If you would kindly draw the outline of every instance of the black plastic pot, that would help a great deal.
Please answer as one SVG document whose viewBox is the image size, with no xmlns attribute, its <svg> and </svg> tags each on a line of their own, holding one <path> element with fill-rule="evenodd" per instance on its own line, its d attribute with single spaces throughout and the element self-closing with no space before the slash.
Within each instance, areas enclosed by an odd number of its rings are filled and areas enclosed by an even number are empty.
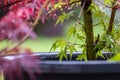
<svg viewBox="0 0 120 80">
<path fill-rule="evenodd" d="M 60 62 L 57 57 L 57 53 L 37 53 L 33 56 L 36 56 L 41 59 L 39 60 L 41 61 L 37 62 L 40 66 L 41 72 L 36 72 L 40 74 L 37 75 L 37 80 L 120 80 L 120 62 L 107 62 L 101 58 L 98 58 L 101 60 L 91 61 L 87 61 L 89 62 L 83 61 L 78 61 L 74 60 L 78 54 L 79 53 L 75 53 L 74 52 L 73 57 L 71 61 L 69 60 L 64 60 Z M 106 56 L 110 56 L 112 54 L 108 53 L 103 53 L 105 57 Z M 24 75 L 25 79 L 23 80 L 30 80 L 28 76 Z M 23 73 L 25 73 L 24 70 Z M 8 80 L 7 78 L 6 80 Z M 69 55 L 68 56 L 69 58 Z"/>
</svg>

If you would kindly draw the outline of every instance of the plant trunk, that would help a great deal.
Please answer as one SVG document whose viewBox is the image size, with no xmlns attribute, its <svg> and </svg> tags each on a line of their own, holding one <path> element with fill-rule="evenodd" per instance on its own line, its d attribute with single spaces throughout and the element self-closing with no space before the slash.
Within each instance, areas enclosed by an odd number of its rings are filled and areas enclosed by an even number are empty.
<svg viewBox="0 0 120 80">
<path fill-rule="evenodd" d="M 94 44 L 93 46 L 94 41 L 93 28 L 92 14 L 91 10 L 88 10 L 88 9 L 92 2 L 92 0 L 83 0 L 82 3 L 82 5 L 85 4 L 84 7 L 83 12 L 84 26 L 85 33 L 86 37 L 86 49 L 87 59 L 90 60 L 96 60 L 96 54 L 93 50 L 94 48 Z"/>
</svg>

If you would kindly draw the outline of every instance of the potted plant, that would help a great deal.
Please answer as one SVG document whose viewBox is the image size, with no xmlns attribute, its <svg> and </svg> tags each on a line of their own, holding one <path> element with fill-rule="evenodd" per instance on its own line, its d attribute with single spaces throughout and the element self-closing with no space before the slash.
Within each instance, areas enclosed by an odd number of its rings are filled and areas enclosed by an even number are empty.
<svg viewBox="0 0 120 80">
<path fill-rule="evenodd" d="M 102 0 L 104 1 L 96 0 L 51 0 L 51 2 L 48 0 L 29 0 L 21 1 L 18 0 L 10 2 L 7 0 L 1 1 L 1 3 L 4 2 L 4 5 L 0 7 L 1 8 L 5 10 L 5 12 L 8 8 L 10 12 L 1 19 L 0 24 L 0 28 L 1 32 L 0 36 L 0 40 L 11 40 L 14 42 L 18 41 L 15 45 L 15 46 L 9 48 L 8 46 L 1 50 L 1 61 L 3 65 L 2 66 L 1 71 L 4 72 L 4 73 L 6 80 L 12 79 L 18 80 L 18 79 L 22 80 L 24 78 L 26 79 L 24 80 L 29 80 L 28 75 L 33 80 L 35 80 L 34 74 L 40 74 L 35 76 L 37 76 L 37 80 L 41 79 L 42 80 L 59 80 L 64 79 L 77 80 L 81 79 L 82 80 L 111 80 L 116 79 L 114 80 L 119 80 L 120 68 L 119 70 L 120 64 L 119 62 L 112 62 L 110 61 L 113 60 L 117 60 L 119 61 L 119 54 L 111 59 L 107 58 L 110 57 L 116 53 L 119 53 L 119 27 L 117 27 L 114 23 L 115 14 L 117 10 L 119 10 L 120 4 L 119 6 L 120 1 L 118 0 Z M 59 48 L 61 50 L 58 52 L 48 53 L 29 55 L 17 54 L 19 55 L 8 55 L 7 53 L 11 54 L 16 53 L 20 53 L 22 50 L 18 47 L 29 37 L 35 38 L 36 37 L 34 33 L 32 31 L 38 22 L 40 18 L 44 24 L 46 18 L 47 20 L 49 15 L 50 18 L 51 16 L 57 19 L 56 26 L 59 22 L 63 23 L 65 19 L 71 18 L 75 20 L 75 26 L 73 26 L 68 30 L 68 34 L 73 38 L 74 42 L 64 39 L 59 39 L 55 41 L 52 46 L 51 51 L 54 50 L 54 51 Z M 73 12 L 76 12 L 71 9 L 74 6 L 78 6 L 79 10 L 78 16 L 74 16 Z M 110 8 L 111 11 L 110 16 L 104 11 L 103 10 L 105 7 Z M 95 35 L 94 34 L 94 29 L 96 28 L 102 30 L 102 32 Z M 81 54 L 80 52 L 75 53 L 73 53 L 77 51 L 76 47 L 79 47 L 83 49 Z M 31 53 L 31 51 L 27 49 L 24 49 L 25 53 Z M 103 53 L 100 51 L 104 50 L 102 51 L 108 51 L 112 52 L 111 54 L 107 53 Z M 16 76 L 10 74 L 7 74 L 7 72 L 12 72 L 12 73 L 18 75 Z M 37 69 L 38 71 L 30 71 L 33 69 Z M 24 77 L 22 78 L 21 75 L 23 71 Z M 57 14 L 58 9 L 60 12 L 58 16 Z M 9 66 L 14 69 L 9 70 Z M 22 67 L 22 72 L 18 69 Z M 39 66 L 40 64 L 40 67 L 41 71 L 39 71 Z M 108 59 L 110 62 L 105 61 Z M 27 70 L 28 74 L 25 74 Z M 82 42 L 82 44 L 79 43 Z M 16 73 L 17 70 L 17 74 Z"/>
</svg>

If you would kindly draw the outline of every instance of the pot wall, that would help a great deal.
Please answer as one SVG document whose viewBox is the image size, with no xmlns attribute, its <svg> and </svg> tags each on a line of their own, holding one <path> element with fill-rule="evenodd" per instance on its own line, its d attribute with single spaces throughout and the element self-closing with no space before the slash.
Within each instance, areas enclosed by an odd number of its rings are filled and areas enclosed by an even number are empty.
<svg viewBox="0 0 120 80">
<path fill-rule="evenodd" d="M 105 60 L 91 61 L 86 62 L 84 61 L 78 61 L 72 60 L 70 61 L 64 60 L 60 62 L 56 56 L 57 53 L 42 53 L 38 54 L 34 54 L 33 56 L 35 56 L 39 58 L 41 58 L 41 60 L 37 62 L 36 62 L 40 67 L 41 71 L 35 72 L 31 72 L 35 74 L 37 79 L 35 80 L 120 80 L 120 63 L 118 62 L 106 62 Z M 24 80 L 30 80 L 29 77 L 25 71 L 23 69 Z M 75 54 L 77 53 L 73 54 L 73 60 L 75 56 L 76 57 L 77 54 Z M 6 79 L 4 80 L 10 80 L 5 76 Z M 19 78 L 17 79 L 16 77 L 16 80 L 19 80 Z M 108 56 L 108 53 L 107 54 Z"/>
</svg>

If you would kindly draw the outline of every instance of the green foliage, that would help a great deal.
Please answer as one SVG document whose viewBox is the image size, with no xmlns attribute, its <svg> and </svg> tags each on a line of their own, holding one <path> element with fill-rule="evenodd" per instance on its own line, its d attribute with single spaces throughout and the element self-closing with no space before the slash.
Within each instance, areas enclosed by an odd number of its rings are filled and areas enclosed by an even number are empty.
<svg viewBox="0 0 120 80">
<path fill-rule="evenodd" d="M 115 46 L 114 44 L 115 42 L 112 36 L 110 35 L 108 35 L 108 37 L 107 35 L 105 39 L 106 43 L 106 47 L 108 47 L 109 49 L 109 47 L 113 49 Z"/>
<path fill-rule="evenodd" d="M 104 55 L 100 52 L 102 51 L 98 51 L 96 55 L 97 58 L 100 57 L 104 59 L 105 59 Z"/>
<path fill-rule="evenodd" d="M 83 60 L 87 61 L 86 49 L 84 48 L 81 55 L 80 53 L 76 59 L 77 60 Z"/>
<path fill-rule="evenodd" d="M 64 3 L 60 2 L 56 2 L 58 3 L 54 4 L 54 10 L 58 8 L 61 8 L 62 10 L 62 4 Z"/>
<path fill-rule="evenodd" d="M 55 26 L 56 25 L 59 23 L 64 24 L 62 23 L 66 20 L 64 19 L 68 19 L 72 16 L 73 16 L 74 11 L 71 11 L 67 13 L 63 12 L 62 13 L 57 19 Z"/>
<path fill-rule="evenodd" d="M 105 10 L 103 10 L 104 7 L 107 6 L 113 6 L 114 0 L 104 0 L 101 4 L 101 5 L 98 4 L 93 1 L 87 10 L 92 12 L 93 28 L 101 29 L 103 31 L 101 32 L 97 32 L 99 33 L 94 35 L 94 40 L 93 47 L 94 45 L 94 50 L 98 50 L 96 52 L 96 58 L 99 57 L 105 58 L 102 53 L 102 51 L 108 51 L 115 53 L 119 53 L 120 51 L 120 44 L 118 44 L 120 40 L 119 41 L 120 35 L 120 28 L 117 27 L 119 26 L 114 24 L 113 29 L 110 35 L 106 33 L 109 25 L 110 25 L 110 15 L 107 14 Z M 72 53 L 76 51 L 77 51 L 76 46 L 80 48 L 82 48 L 82 54 L 78 55 L 79 56 L 75 59 L 78 60 L 83 60 L 87 61 L 86 46 L 86 45 L 85 28 L 83 22 L 83 16 L 81 10 L 82 12 L 82 8 L 80 6 L 77 8 L 80 8 L 79 12 L 81 12 L 77 15 L 74 15 L 75 11 L 76 10 L 71 10 L 68 12 L 66 12 L 62 11 L 62 13 L 58 18 L 56 22 L 56 25 L 60 23 L 63 24 L 65 20 L 68 20 L 71 16 L 76 22 L 71 26 L 70 24 L 68 31 L 67 30 L 68 37 L 70 37 L 74 39 L 74 41 L 71 41 L 63 39 L 62 38 L 55 41 L 52 46 L 51 51 L 53 50 L 60 49 L 60 52 L 58 56 L 59 56 L 60 60 L 64 59 L 62 58 L 68 59 L 67 57 L 67 53 L 70 53 L 70 60 L 72 57 Z M 80 5 L 81 3 L 79 2 L 77 3 L 75 3 L 71 5 L 69 6 L 72 7 L 77 4 Z M 76 1 L 78 0 L 70 0 L 70 4 Z M 78 41 L 83 43 L 79 44 L 77 43 Z M 98 35 L 100 35 L 99 39 L 98 36 Z M 78 16 L 77 18 L 75 17 Z M 58 4 L 57 6 L 59 6 Z M 103 8 L 101 8 L 102 6 Z"/>
<path fill-rule="evenodd" d="M 50 51 L 54 50 L 54 51 L 58 48 L 60 48 L 61 51 L 64 50 L 64 49 L 67 44 L 67 42 L 63 39 L 59 39 L 55 41 L 52 46 L 50 50 Z"/>
<path fill-rule="evenodd" d="M 107 5 L 112 5 L 112 3 L 116 0 L 104 0 L 104 4 Z"/>
<path fill-rule="evenodd" d="M 63 58 L 68 59 L 67 57 L 67 53 L 71 54 L 70 55 L 70 61 L 72 58 L 72 53 L 77 51 L 74 44 L 68 42 L 63 39 L 59 39 L 55 41 L 52 46 L 50 51 L 55 51 L 58 47 L 60 50 L 60 51 L 58 55 L 58 56 L 60 60 L 60 62 Z"/>
<path fill-rule="evenodd" d="M 67 56 L 66 51 L 65 50 L 61 50 L 58 55 L 60 61 L 62 61 L 63 58 L 68 59 Z"/>
<path fill-rule="evenodd" d="M 76 52 L 77 51 L 75 47 L 73 46 L 75 45 L 68 45 L 66 50 L 68 50 L 70 54 L 70 59 L 71 61 L 72 57 L 73 52 Z"/>
<path fill-rule="evenodd" d="M 76 33 L 76 27 L 70 27 L 70 28 L 67 33 L 69 37 L 72 36 L 74 37 Z"/>
<path fill-rule="evenodd" d="M 93 12 L 98 12 L 99 10 L 99 6 L 93 3 L 92 2 L 88 9 L 89 10 L 91 10 Z"/>
</svg>

